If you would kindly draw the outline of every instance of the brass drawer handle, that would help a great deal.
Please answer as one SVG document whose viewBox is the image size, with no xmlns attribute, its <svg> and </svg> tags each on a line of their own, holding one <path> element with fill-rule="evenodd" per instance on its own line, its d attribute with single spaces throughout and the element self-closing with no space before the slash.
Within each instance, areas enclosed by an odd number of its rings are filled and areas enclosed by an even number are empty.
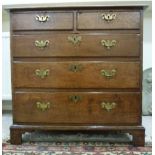
<svg viewBox="0 0 155 155">
<path fill-rule="evenodd" d="M 73 96 L 69 96 L 69 100 L 74 103 L 80 102 L 82 98 L 83 97 L 76 95 L 71 95 Z"/>
<path fill-rule="evenodd" d="M 82 68 L 83 68 L 81 64 L 72 64 L 69 66 L 69 70 L 73 72 L 77 72 L 82 70 Z"/>
<path fill-rule="evenodd" d="M 107 110 L 108 112 L 115 108 L 116 107 L 116 103 L 114 102 L 109 103 L 111 102 L 102 102 L 101 104 L 101 108 Z"/>
<path fill-rule="evenodd" d="M 42 69 L 36 69 L 35 71 L 35 75 L 41 78 L 42 79 L 48 76 L 50 71 L 49 69 L 44 69 L 46 70 Z"/>
<path fill-rule="evenodd" d="M 51 105 L 50 102 L 36 102 L 37 109 L 41 111 L 45 111 L 49 109 Z"/>
<path fill-rule="evenodd" d="M 109 22 L 116 19 L 116 14 L 112 13 L 113 14 L 107 13 L 108 14 L 103 13 L 102 15 L 101 13 L 101 18 L 106 21 Z"/>
<path fill-rule="evenodd" d="M 50 16 L 49 15 L 43 16 L 45 15 L 36 15 L 35 19 L 40 22 L 43 23 L 48 21 Z"/>
<path fill-rule="evenodd" d="M 103 70 L 105 69 L 101 70 L 101 75 L 109 79 L 114 77 L 115 76 L 117 71 L 115 70 L 117 69 L 107 70 Z"/>
<path fill-rule="evenodd" d="M 108 50 L 115 46 L 116 46 L 117 41 L 115 40 L 101 40 L 101 45 L 108 49 Z"/>
<path fill-rule="evenodd" d="M 68 41 L 72 43 L 73 45 L 80 44 L 81 40 L 82 42 L 82 37 L 81 36 L 73 35 L 72 36 L 68 36 Z"/>
<path fill-rule="evenodd" d="M 41 49 L 43 49 L 49 45 L 49 40 L 44 40 L 46 41 L 42 40 L 38 41 L 40 40 L 36 40 L 35 42 L 35 46 Z"/>
</svg>

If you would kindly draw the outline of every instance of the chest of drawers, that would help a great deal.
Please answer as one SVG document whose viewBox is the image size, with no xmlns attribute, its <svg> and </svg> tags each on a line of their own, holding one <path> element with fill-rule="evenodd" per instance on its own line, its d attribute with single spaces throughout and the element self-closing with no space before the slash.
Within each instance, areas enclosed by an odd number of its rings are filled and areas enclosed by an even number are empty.
<svg viewBox="0 0 155 155">
<path fill-rule="evenodd" d="M 126 133 L 130 133 L 133 137 L 133 144 L 137 146 L 144 146 L 144 129 L 141 125 L 142 69 L 142 54 L 143 22 L 142 7 L 75 7 L 71 8 L 57 8 L 13 9 L 10 10 L 11 28 L 11 49 L 12 71 L 13 116 L 13 124 L 10 128 L 11 144 L 20 144 L 22 141 L 21 135 L 26 132 L 32 132 L 38 130 L 65 131 L 101 131 L 104 135 L 104 131 L 117 131 Z"/>
</svg>

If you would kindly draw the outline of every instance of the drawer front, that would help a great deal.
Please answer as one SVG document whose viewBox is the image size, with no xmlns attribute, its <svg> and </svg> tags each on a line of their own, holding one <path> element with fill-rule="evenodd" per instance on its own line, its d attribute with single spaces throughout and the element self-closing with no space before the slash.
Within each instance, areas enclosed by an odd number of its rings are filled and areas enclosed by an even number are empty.
<svg viewBox="0 0 155 155">
<path fill-rule="evenodd" d="M 140 84 L 139 80 L 140 80 L 140 62 L 119 62 L 109 61 L 105 62 L 99 61 L 68 61 L 66 62 L 17 62 L 13 64 L 14 73 L 13 74 L 13 81 L 14 87 L 21 87 L 50 88 L 104 88 L 139 88 Z"/>
<path fill-rule="evenodd" d="M 73 28 L 73 13 L 71 12 L 59 12 L 41 11 L 32 11 L 34 12 L 17 13 L 13 13 L 11 17 L 12 27 L 13 30 L 62 30 L 72 30 Z"/>
<path fill-rule="evenodd" d="M 38 92 L 33 93 L 29 92 L 30 93 L 15 93 L 14 112 L 14 122 L 41 123 L 78 123 L 112 124 L 112 125 L 117 124 L 121 125 L 122 124 L 136 124 L 140 123 L 140 93 L 120 93 L 111 92 L 107 93 L 99 92 L 53 92 L 44 92 L 36 93 Z"/>
<path fill-rule="evenodd" d="M 101 57 L 102 56 L 106 57 L 107 56 L 139 56 L 140 50 L 140 35 L 138 34 L 115 34 L 111 35 L 101 34 L 80 34 L 76 35 L 70 34 L 52 34 L 50 35 L 17 35 L 13 36 L 12 41 L 13 56 L 18 57 L 49 57 L 49 56 L 53 57 L 57 57 L 80 56 L 86 57 L 91 56 L 89 57 L 97 56 Z"/>
<path fill-rule="evenodd" d="M 139 29 L 140 27 L 140 12 L 136 11 L 130 12 L 124 12 L 106 11 L 108 12 L 100 11 L 90 11 L 92 12 L 86 11 L 79 11 L 81 12 L 77 13 L 77 29 L 113 29 Z"/>
</svg>

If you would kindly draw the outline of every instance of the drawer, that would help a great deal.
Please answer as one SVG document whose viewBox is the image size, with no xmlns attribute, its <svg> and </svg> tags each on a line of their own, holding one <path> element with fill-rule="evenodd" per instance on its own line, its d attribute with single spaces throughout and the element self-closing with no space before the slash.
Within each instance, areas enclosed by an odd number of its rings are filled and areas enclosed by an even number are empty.
<svg viewBox="0 0 155 155">
<path fill-rule="evenodd" d="M 77 14 L 77 29 L 113 29 L 139 29 L 140 27 L 140 12 L 136 11 L 129 12 L 121 11 L 79 11 Z"/>
<path fill-rule="evenodd" d="M 113 124 L 111 125 L 117 124 L 121 125 L 122 124 L 136 124 L 140 123 L 140 93 L 136 92 L 132 93 L 108 92 L 104 93 L 105 92 L 36 92 L 34 93 L 30 92 L 26 93 L 22 92 L 15 93 L 14 108 L 14 122 L 23 123 L 21 122 L 28 123 L 78 123 L 83 124 L 81 123 L 98 124 Z"/>
<path fill-rule="evenodd" d="M 140 50 L 140 35 L 138 34 L 80 34 L 76 35 L 72 34 L 53 34 L 49 35 L 43 34 L 41 35 L 14 35 L 12 38 L 12 44 L 13 56 L 18 57 L 64 57 L 73 56 L 92 57 L 96 56 L 100 57 L 102 56 L 106 57 L 113 56 L 139 56 Z"/>
<path fill-rule="evenodd" d="M 45 11 L 31 11 L 33 12 L 28 11 L 26 12 L 16 12 L 11 14 L 12 29 L 15 30 L 72 30 L 73 28 L 73 13 L 71 12 L 63 12 Z"/>
<path fill-rule="evenodd" d="M 29 87 L 40 88 L 139 88 L 140 84 L 140 62 L 125 62 L 103 61 L 105 62 L 99 61 L 66 61 L 62 62 L 58 61 L 56 62 L 15 62 L 13 65 L 14 72 L 13 75 L 13 83 L 14 87 L 26 87 L 31 88 Z"/>
</svg>

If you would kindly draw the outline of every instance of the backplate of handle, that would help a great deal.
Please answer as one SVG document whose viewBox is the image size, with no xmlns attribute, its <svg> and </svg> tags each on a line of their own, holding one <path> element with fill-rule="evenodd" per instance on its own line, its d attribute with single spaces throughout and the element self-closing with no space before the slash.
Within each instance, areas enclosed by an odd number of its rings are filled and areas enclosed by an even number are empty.
<svg viewBox="0 0 155 155">
<path fill-rule="evenodd" d="M 41 49 L 43 49 L 49 45 L 49 40 L 35 40 L 35 46 Z"/>
<path fill-rule="evenodd" d="M 114 102 L 102 102 L 101 104 L 101 108 L 104 109 L 109 112 L 110 111 L 115 108 L 116 108 L 116 105 L 118 105 Z"/>
<path fill-rule="evenodd" d="M 104 77 L 109 79 L 115 77 L 117 72 L 116 69 L 108 70 L 102 69 L 100 72 L 103 77 L 104 75 Z"/>
<path fill-rule="evenodd" d="M 38 110 L 43 111 L 45 111 L 49 109 L 51 105 L 51 103 L 49 102 L 38 102 L 40 101 L 36 102 L 36 106 Z"/>
<path fill-rule="evenodd" d="M 103 13 L 102 15 L 101 13 L 101 18 L 106 21 L 109 22 L 110 22 L 116 19 L 116 14 L 114 13 Z"/>
<path fill-rule="evenodd" d="M 47 22 L 48 21 L 50 16 L 48 15 L 36 15 L 35 19 L 40 22 L 43 23 Z"/>
<path fill-rule="evenodd" d="M 35 75 L 40 78 L 43 79 L 49 75 L 50 71 L 49 69 L 36 69 L 35 71 Z"/>
<path fill-rule="evenodd" d="M 103 39 L 102 41 L 101 39 L 101 45 L 103 46 L 108 50 L 112 49 L 111 48 L 116 46 L 117 41 L 115 40 L 107 40 Z"/>
</svg>

